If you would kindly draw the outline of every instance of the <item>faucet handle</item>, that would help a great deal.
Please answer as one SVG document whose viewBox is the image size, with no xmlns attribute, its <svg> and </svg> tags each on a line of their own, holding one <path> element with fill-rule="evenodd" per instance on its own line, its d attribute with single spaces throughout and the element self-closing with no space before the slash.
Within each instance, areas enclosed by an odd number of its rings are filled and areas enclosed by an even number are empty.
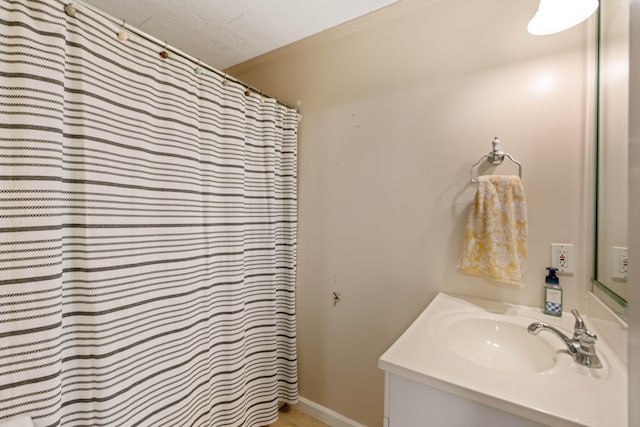
<svg viewBox="0 0 640 427">
<path fill-rule="evenodd" d="M 585 330 L 584 322 L 577 309 L 572 309 L 571 312 L 574 316 L 576 320 L 575 321 L 574 328 L 577 332 L 579 330 L 581 331 Z"/>
<path fill-rule="evenodd" d="M 576 351 L 573 355 L 573 359 L 582 366 L 586 366 L 592 368 L 602 368 L 603 366 L 595 350 L 595 344 L 597 339 L 597 335 L 586 328 L 583 320 L 577 310 L 574 309 L 570 311 L 576 319 L 574 327 L 574 336 L 573 341 L 577 344 Z"/>
</svg>

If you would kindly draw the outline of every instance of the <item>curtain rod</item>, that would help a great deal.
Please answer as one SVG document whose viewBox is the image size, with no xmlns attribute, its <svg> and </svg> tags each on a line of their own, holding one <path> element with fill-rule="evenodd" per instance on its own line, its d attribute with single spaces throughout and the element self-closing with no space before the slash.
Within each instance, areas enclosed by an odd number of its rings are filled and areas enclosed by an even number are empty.
<svg viewBox="0 0 640 427">
<path fill-rule="evenodd" d="M 76 12 L 73 4 L 77 4 L 108 20 L 122 28 L 175 54 L 195 64 L 200 67 L 210 71 L 225 79 L 241 85 L 250 91 L 265 97 L 273 99 L 279 104 L 286 107 L 297 111 L 298 109 L 281 101 L 274 97 L 269 95 L 238 79 L 207 64 L 177 48 L 169 45 L 165 42 L 127 23 L 123 20 L 117 18 L 81 0 L 76 0 L 66 4 L 64 8 L 66 14 L 73 17 Z"/>
</svg>

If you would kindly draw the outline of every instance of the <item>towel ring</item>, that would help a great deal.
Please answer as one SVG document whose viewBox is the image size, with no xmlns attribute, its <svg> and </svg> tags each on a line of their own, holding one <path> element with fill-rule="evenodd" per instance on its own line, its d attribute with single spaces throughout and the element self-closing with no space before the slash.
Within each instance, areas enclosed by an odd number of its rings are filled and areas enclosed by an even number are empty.
<svg viewBox="0 0 640 427">
<path fill-rule="evenodd" d="M 501 140 L 497 137 L 495 137 L 492 142 L 492 151 L 488 154 L 484 156 L 472 165 L 470 169 L 470 179 L 472 183 L 478 183 L 478 175 L 474 175 L 474 171 L 477 166 L 481 164 L 485 160 L 495 166 L 499 165 L 503 163 L 505 157 L 506 157 L 518 166 L 518 174 L 521 179 L 522 177 L 522 167 L 521 163 L 515 160 L 511 155 L 500 150 L 500 146 Z"/>
</svg>

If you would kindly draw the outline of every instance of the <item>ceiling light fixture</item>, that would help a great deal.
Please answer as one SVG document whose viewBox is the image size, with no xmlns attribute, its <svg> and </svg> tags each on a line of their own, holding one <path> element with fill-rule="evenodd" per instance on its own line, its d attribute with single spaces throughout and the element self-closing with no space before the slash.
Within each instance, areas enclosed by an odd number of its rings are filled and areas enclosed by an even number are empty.
<svg viewBox="0 0 640 427">
<path fill-rule="evenodd" d="M 536 35 L 544 35 L 556 33 L 572 27 L 582 22 L 591 16 L 599 6 L 598 0 L 540 0 L 539 7 L 535 15 L 529 23 L 527 28 L 529 33 Z"/>
</svg>

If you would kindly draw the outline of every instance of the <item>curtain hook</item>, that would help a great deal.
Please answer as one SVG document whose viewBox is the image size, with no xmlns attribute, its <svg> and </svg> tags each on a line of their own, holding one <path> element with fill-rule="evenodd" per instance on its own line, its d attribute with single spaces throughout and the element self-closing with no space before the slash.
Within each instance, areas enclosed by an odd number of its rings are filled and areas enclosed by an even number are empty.
<svg viewBox="0 0 640 427">
<path fill-rule="evenodd" d="M 117 38 L 121 41 L 123 42 L 128 40 L 128 34 L 125 30 L 125 27 L 126 23 L 124 19 L 122 21 L 122 26 L 121 24 L 122 29 L 117 34 Z"/>
<path fill-rule="evenodd" d="M 264 92 L 262 91 L 259 93 L 261 94 L 260 101 L 259 100 L 260 105 L 263 105 L 265 101 Z"/>
<path fill-rule="evenodd" d="M 166 59 L 169 57 L 169 54 L 166 49 L 167 49 L 167 42 L 165 41 L 164 49 L 159 53 L 159 54 L 161 58 Z"/>
<path fill-rule="evenodd" d="M 222 83 L 223 86 L 227 86 L 229 83 L 228 79 L 227 78 L 227 74 L 225 71 L 224 75 L 224 79 Z"/>
</svg>

